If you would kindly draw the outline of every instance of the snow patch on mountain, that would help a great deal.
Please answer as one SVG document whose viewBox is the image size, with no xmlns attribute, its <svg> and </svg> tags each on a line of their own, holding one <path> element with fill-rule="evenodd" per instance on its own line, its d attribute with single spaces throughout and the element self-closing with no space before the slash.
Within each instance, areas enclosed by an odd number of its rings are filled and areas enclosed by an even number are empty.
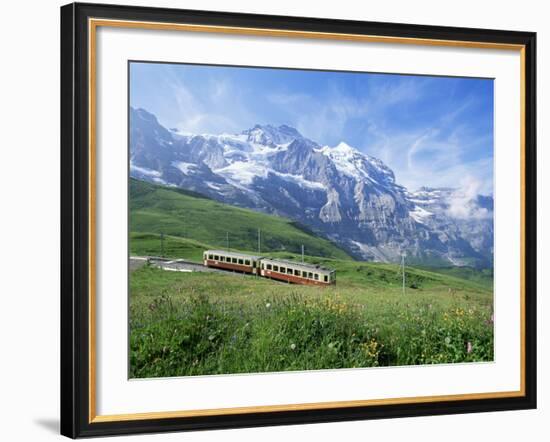
<svg viewBox="0 0 550 442">
<path fill-rule="evenodd" d="M 239 187 L 249 189 L 250 186 L 253 185 L 256 179 L 268 179 L 270 174 L 277 176 L 284 180 L 291 182 L 301 187 L 316 190 L 326 190 L 326 186 L 321 183 L 307 180 L 301 176 L 285 173 L 278 172 L 260 163 L 247 161 L 232 162 L 229 166 L 213 171 L 217 174 L 223 177 L 229 182 Z"/>
<path fill-rule="evenodd" d="M 141 167 L 134 165 L 131 161 L 130 163 L 130 172 L 137 172 L 144 175 L 152 177 L 159 177 L 162 175 L 159 171 L 143 167 Z"/>
<path fill-rule="evenodd" d="M 297 175 L 287 174 L 278 172 L 271 170 L 270 172 L 282 178 L 283 179 L 298 185 L 298 186 L 314 190 L 319 190 L 326 191 L 327 189 L 325 185 L 319 182 L 311 181 L 307 180 L 301 176 Z"/>
<path fill-rule="evenodd" d="M 300 133 L 296 129 L 286 125 L 282 125 L 278 127 L 273 126 L 268 124 L 269 125 L 256 125 L 252 128 L 244 131 L 241 133 L 246 136 L 248 141 L 255 144 L 272 147 L 279 145 L 288 144 L 294 140 L 302 137 Z"/>
<path fill-rule="evenodd" d="M 381 184 L 373 174 L 382 177 L 384 181 L 394 182 L 394 176 L 392 171 L 380 161 L 361 152 L 355 148 L 342 141 L 335 147 L 325 146 L 315 150 L 328 157 L 335 165 L 339 172 L 360 181 L 366 179 L 376 184 Z"/>
<path fill-rule="evenodd" d="M 177 161 L 172 163 L 173 165 L 186 175 L 188 175 L 194 172 L 198 169 L 197 165 L 193 163 L 189 163 L 181 161 Z"/>
<path fill-rule="evenodd" d="M 409 215 L 417 222 L 422 224 L 426 223 L 427 219 L 431 217 L 433 217 L 433 213 L 430 212 L 418 206 L 415 206 L 414 210 L 410 211 L 409 210 Z"/>
<path fill-rule="evenodd" d="M 217 183 L 212 182 L 208 181 L 206 181 L 205 184 L 212 189 L 219 191 L 223 189 L 223 186 Z"/>
<path fill-rule="evenodd" d="M 256 178 L 267 178 L 269 169 L 260 163 L 245 161 L 236 161 L 225 167 L 214 170 L 215 173 L 225 178 L 229 182 L 241 188 L 245 187 L 246 188 L 252 184 Z"/>
<path fill-rule="evenodd" d="M 351 177 L 357 178 L 368 177 L 363 169 L 362 171 L 357 163 L 357 159 L 359 152 L 344 142 L 340 142 L 336 147 L 325 146 L 316 150 L 331 159 L 334 163 L 337 169 L 342 173 Z"/>
</svg>

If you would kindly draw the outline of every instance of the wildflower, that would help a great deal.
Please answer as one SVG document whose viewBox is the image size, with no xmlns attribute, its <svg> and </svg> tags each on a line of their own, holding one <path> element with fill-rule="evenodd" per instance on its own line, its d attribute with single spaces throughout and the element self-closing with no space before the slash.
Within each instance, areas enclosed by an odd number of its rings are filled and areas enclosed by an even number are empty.
<svg viewBox="0 0 550 442">
<path fill-rule="evenodd" d="M 290 346 L 291 350 L 295 350 L 296 348 L 296 346 L 293 342 Z"/>
<path fill-rule="evenodd" d="M 214 340 L 215 336 L 213 335 L 209 335 L 208 338 L 210 341 Z"/>
<path fill-rule="evenodd" d="M 467 352 L 469 355 L 472 351 L 472 346 L 471 342 L 468 341 L 467 344 Z"/>
<path fill-rule="evenodd" d="M 271 307 L 271 303 L 266 303 L 266 308 L 270 308 Z"/>
<path fill-rule="evenodd" d="M 445 339 L 445 343 L 448 345 L 450 344 L 451 340 L 451 339 L 448 335 Z"/>
</svg>

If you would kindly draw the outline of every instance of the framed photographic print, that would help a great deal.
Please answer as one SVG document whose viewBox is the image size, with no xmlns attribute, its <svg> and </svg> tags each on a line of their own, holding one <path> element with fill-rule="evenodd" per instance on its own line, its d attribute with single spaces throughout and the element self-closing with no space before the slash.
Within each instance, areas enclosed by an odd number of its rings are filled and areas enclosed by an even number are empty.
<svg viewBox="0 0 550 442">
<path fill-rule="evenodd" d="M 535 408 L 536 404 L 536 316 L 535 33 L 89 4 L 71 4 L 61 8 L 61 352 L 61 433 L 73 437 L 289 424 Z"/>
</svg>

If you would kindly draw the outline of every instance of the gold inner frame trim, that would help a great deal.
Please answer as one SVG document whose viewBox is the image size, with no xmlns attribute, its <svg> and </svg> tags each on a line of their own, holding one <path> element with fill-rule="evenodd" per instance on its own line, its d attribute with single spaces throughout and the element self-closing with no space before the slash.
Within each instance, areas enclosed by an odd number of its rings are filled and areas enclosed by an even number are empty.
<svg viewBox="0 0 550 442">
<path fill-rule="evenodd" d="M 522 397 L 525 393 L 525 259 L 525 103 L 526 96 L 525 83 L 525 45 L 517 44 L 431 39 L 303 31 L 171 23 L 147 22 L 90 18 L 88 22 L 89 50 L 88 62 L 89 66 L 88 78 L 89 94 L 89 202 L 89 328 L 89 423 L 175 418 L 289 411 L 310 410 L 435 402 Z M 513 391 L 476 393 L 360 400 L 221 408 L 104 415 L 96 415 L 96 203 L 96 31 L 99 26 L 106 27 L 195 32 L 208 33 L 263 36 L 395 44 L 505 50 L 518 51 L 520 55 L 520 166 L 521 170 L 520 197 L 521 216 L 520 243 L 520 390 Z"/>
<path fill-rule="evenodd" d="M 316 39 L 381 43 L 390 43 L 409 44 L 427 46 L 441 46 L 509 50 L 521 50 L 523 45 L 513 44 L 435 39 L 429 39 L 356 34 L 323 32 L 257 28 L 226 26 L 199 25 L 195 24 L 168 23 L 118 20 L 110 19 L 92 19 L 89 20 L 91 27 L 102 26 L 107 27 L 128 28 L 152 30 L 161 30 L 227 34 L 262 36 Z"/>
<path fill-rule="evenodd" d="M 240 407 L 216 409 L 207 409 L 180 411 L 154 412 L 111 415 L 96 416 L 91 422 L 107 422 L 170 418 L 244 414 L 254 412 L 278 412 L 283 411 L 318 410 L 330 408 L 361 407 L 367 406 L 424 403 L 429 402 L 456 401 L 468 399 L 472 399 L 473 394 L 460 394 L 456 395 L 426 396 L 424 397 L 378 399 L 328 402 L 275 405 L 267 406 Z M 521 391 L 513 391 L 509 392 L 481 393 L 476 395 L 475 399 L 487 399 L 517 397 L 522 396 Z"/>
</svg>

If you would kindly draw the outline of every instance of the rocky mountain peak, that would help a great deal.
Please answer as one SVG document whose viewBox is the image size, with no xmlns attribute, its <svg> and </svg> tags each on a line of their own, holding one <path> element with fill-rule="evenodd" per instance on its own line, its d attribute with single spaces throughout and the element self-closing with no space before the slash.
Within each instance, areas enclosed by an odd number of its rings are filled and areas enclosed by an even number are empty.
<svg viewBox="0 0 550 442">
<path fill-rule="evenodd" d="M 303 137 L 296 129 L 287 125 L 281 125 L 277 127 L 269 124 L 265 125 L 256 124 L 253 128 L 243 131 L 242 134 L 247 136 L 247 141 L 268 146 L 275 146 L 289 143 L 296 139 L 302 139 Z"/>
<path fill-rule="evenodd" d="M 412 192 L 396 183 L 393 171 L 382 161 L 366 154 L 343 141 L 335 146 L 322 146 L 303 136 L 292 126 L 257 125 L 238 134 L 204 135 L 180 134 L 166 130 L 153 115 L 142 109 L 130 109 L 130 174 L 136 178 L 195 191 L 222 202 L 287 217 L 307 226 L 322 236 L 335 242 L 351 254 L 361 259 L 383 261 L 397 261 L 404 251 L 415 261 L 459 265 L 471 264 L 488 265 L 492 262 L 493 233 L 492 214 L 492 198 L 457 194 L 456 189 L 424 187 Z"/>
<path fill-rule="evenodd" d="M 143 108 L 139 108 L 135 109 L 136 108 L 131 108 L 133 114 L 138 117 L 146 121 L 152 122 L 154 123 L 158 123 L 158 121 L 155 115 L 150 113 L 144 109 Z"/>
</svg>

